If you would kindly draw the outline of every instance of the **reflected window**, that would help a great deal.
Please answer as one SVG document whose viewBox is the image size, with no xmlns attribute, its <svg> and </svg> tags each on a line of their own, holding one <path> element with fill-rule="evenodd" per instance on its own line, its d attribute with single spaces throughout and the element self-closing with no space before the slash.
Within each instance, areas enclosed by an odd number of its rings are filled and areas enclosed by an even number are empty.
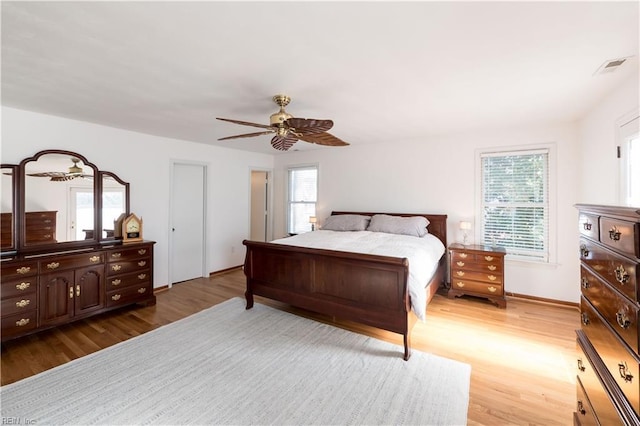
<svg viewBox="0 0 640 426">
<path fill-rule="evenodd" d="M 102 236 L 103 238 L 112 237 L 114 229 L 113 224 L 126 209 L 125 204 L 126 197 L 125 190 L 122 186 L 117 188 L 103 188 L 103 196 L 102 217 L 103 225 Z"/>
<path fill-rule="evenodd" d="M 71 188 L 71 203 L 70 222 L 68 227 L 69 235 L 68 240 L 72 240 L 93 239 L 94 232 L 93 193 L 92 189 L 84 188 Z"/>
</svg>

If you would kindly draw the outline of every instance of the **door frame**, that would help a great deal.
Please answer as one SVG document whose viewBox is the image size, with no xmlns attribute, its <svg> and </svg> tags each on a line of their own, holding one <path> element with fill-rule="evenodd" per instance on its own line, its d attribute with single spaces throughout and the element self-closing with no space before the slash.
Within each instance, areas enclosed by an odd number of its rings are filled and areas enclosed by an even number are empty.
<svg viewBox="0 0 640 426">
<path fill-rule="evenodd" d="M 250 167 L 248 175 L 248 205 L 249 209 L 248 220 L 248 228 L 249 238 L 251 230 L 251 209 L 252 187 L 251 179 L 252 175 L 252 172 L 266 172 L 267 176 L 267 195 L 266 193 L 267 202 L 266 241 L 269 241 L 273 239 L 273 186 L 274 185 L 273 178 L 273 169 L 261 167 Z"/>
<path fill-rule="evenodd" d="M 208 169 L 209 163 L 188 160 L 170 159 L 170 184 L 169 205 L 168 240 L 168 289 L 172 288 L 173 282 L 173 260 L 172 256 L 174 247 L 174 239 L 172 230 L 173 222 L 174 179 L 174 169 L 176 165 L 199 166 L 203 168 L 203 219 L 202 228 L 203 230 L 201 243 L 203 255 L 201 269 L 201 277 L 208 276 L 206 265 L 207 253 L 207 235 L 208 189 Z"/>
</svg>

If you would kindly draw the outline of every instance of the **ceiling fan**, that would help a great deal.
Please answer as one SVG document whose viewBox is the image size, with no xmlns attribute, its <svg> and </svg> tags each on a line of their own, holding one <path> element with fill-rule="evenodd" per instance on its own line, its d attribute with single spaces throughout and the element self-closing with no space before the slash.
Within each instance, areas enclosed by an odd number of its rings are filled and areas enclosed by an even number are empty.
<svg viewBox="0 0 640 426">
<path fill-rule="evenodd" d="M 79 159 L 71 158 L 73 165 L 69 167 L 68 172 L 49 172 L 27 173 L 27 176 L 42 177 L 49 177 L 51 181 L 66 181 L 71 180 L 77 178 L 93 178 L 93 175 L 88 175 L 83 173 L 83 169 L 78 166 Z"/>
<path fill-rule="evenodd" d="M 258 136 L 272 134 L 276 135 L 270 140 L 273 148 L 283 151 L 287 151 L 299 140 L 320 145 L 333 146 L 346 146 L 350 144 L 326 132 L 333 127 L 333 120 L 328 120 L 295 118 L 286 112 L 284 108 L 289 104 L 291 97 L 284 95 L 275 95 L 272 99 L 276 104 L 280 106 L 280 110 L 270 116 L 270 124 L 266 125 L 244 121 L 222 118 L 216 119 L 237 124 L 262 128 L 269 130 L 258 132 L 231 136 L 218 139 L 219 140 L 225 140 Z"/>
</svg>

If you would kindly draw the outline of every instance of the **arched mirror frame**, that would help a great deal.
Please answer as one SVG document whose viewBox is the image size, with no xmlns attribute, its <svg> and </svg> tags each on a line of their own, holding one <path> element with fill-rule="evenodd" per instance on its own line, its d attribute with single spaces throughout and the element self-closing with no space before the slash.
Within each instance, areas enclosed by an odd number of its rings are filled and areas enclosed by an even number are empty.
<svg viewBox="0 0 640 426">
<path fill-rule="evenodd" d="M 103 237 L 101 232 L 94 232 L 92 238 L 81 240 L 29 245 L 25 244 L 26 239 L 25 214 L 25 199 L 26 167 L 29 162 L 36 161 L 41 157 L 48 154 L 60 154 L 79 159 L 86 166 L 92 168 L 94 177 L 93 188 L 93 218 L 94 230 L 100 230 L 104 228 L 102 221 L 102 196 L 103 180 L 106 175 L 124 186 L 125 196 L 124 214 L 129 214 L 130 210 L 129 197 L 129 183 L 124 181 L 112 172 L 98 170 L 97 166 L 89 161 L 82 155 L 71 151 L 54 149 L 56 150 L 43 150 L 30 157 L 26 158 L 16 167 L 17 180 L 14 176 L 14 229 L 13 250 L 2 249 L 2 254 L 20 252 L 25 254 L 44 251 L 74 249 L 89 247 L 101 243 L 107 243 L 115 241 L 115 237 Z"/>
<path fill-rule="evenodd" d="M 11 169 L 12 175 L 11 190 L 9 194 L 2 194 L 3 200 L 6 196 L 10 199 L 11 207 L 11 212 L 7 212 L 3 212 L 2 223 L 2 239 L 4 242 L 6 236 L 7 229 L 10 233 L 11 244 L 2 244 L 1 251 L 4 253 L 14 253 L 17 249 L 17 222 L 15 219 L 17 216 L 17 211 L 19 188 L 18 176 L 19 172 L 19 166 L 14 164 L 0 164 L 0 169 Z M 5 221 L 9 221 L 10 225 L 5 229 L 6 224 Z M 5 217 L 5 213 L 11 214 Z"/>
</svg>

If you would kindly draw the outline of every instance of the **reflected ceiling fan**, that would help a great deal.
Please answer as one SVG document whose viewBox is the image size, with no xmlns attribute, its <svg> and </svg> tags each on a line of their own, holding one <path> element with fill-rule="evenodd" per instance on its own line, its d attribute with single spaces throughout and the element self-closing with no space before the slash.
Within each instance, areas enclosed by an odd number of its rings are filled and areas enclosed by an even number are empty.
<svg viewBox="0 0 640 426">
<path fill-rule="evenodd" d="M 66 181 L 71 180 L 77 178 L 93 178 L 93 175 L 88 175 L 83 173 L 83 169 L 78 166 L 79 159 L 75 158 L 71 158 L 73 165 L 69 167 L 68 172 L 49 172 L 27 173 L 27 176 L 40 177 L 49 177 L 51 181 Z"/>
<path fill-rule="evenodd" d="M 275 95 L 272 99 L 276 104 L 280 106 L 280 110 L 270 116 L 270 124 L 266 125 L 244 121 L 222 118 L 216 119 L 237 124 L 262 128 L 267 130 L 260 132 L 250 133 L 226 137 L 217 140 L 225 140 L 258 136 L 272 134 L 276 133 L 271 140 L 271 144 L 276 150 L 287 151 L 299 140 L 320 145 L 331 146 L 346 146 L 350 144 L 326 132 L 333 127 L 333 120 L 328 120 L 295 118 L 284 110 L 291 100 L 287 95 Z"/>
</svg>

